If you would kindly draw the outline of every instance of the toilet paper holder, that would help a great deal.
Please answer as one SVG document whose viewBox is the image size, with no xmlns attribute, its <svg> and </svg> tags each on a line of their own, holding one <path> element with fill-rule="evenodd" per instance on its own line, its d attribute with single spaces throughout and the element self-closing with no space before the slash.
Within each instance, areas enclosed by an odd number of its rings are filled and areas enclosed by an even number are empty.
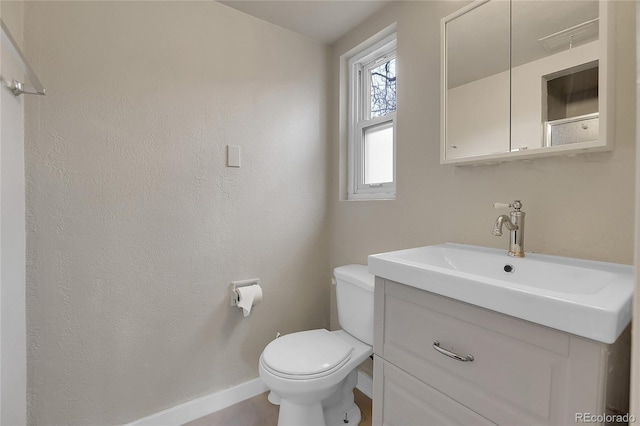
<svg viewBox="0 0 640 426">
<path fill-rule="evenodd" d="M 230 306 L 238 306 L 238 294 L 236 291 L 237 288 L 249 286 L 254 285 L 259 285 L 261 279 L 257 278 L 235 281 L 231 282 L 230 287 Z"/>
</svg>

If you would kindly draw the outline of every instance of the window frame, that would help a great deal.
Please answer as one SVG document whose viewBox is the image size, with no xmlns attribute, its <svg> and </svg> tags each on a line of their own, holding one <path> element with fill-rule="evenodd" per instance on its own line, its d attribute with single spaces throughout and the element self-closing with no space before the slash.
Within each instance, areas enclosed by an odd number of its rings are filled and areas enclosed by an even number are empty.
<svg viewBox="0 0 640 426">
<path fill-rule="evenodd" d="M 365 114 L 369 113 L 371 102 L 369 71 L 385 61 L 396 59 L 396 76 L 397 74 L 397 36 L 395 32 L 351 57 L 348 64 L 350 89 L 349 94 L 349 128 L 348 189 L 347 194 L 349 200 L 376 199 L 395 199 L 396 191 L 396 134 L 397 127 L 396 123 L 397 111 L 373 118 L 366 118 Z M 393 130 L 393 181 L 379 184 L 364 184 L 364 178 L 364 134 L 367 129 L 378 127 L 387 123 Z"/>
</svg>

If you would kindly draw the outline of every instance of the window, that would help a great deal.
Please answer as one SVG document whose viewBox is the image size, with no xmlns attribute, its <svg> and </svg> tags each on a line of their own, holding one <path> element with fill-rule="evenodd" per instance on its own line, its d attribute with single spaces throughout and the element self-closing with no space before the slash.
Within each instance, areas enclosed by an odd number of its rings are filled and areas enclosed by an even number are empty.
<svg viewBox="0 0 640 426">
<path fill-rule="evenodd" d="M 396 198 L 395 170 L 396 86 L 396 35 L 392 34 L 383 40 L 351 58 L 349 62 L 350 83 L 349 102 L 350 117 L 349 124 L 349 186 L 348 195 L 349 199 L 383 199 Z"/>
</svg>

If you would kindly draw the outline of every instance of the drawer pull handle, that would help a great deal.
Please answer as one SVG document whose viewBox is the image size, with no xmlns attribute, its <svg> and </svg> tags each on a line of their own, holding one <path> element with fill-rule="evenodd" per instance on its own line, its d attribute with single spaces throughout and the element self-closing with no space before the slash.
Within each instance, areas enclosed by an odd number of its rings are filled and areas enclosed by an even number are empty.
<svg viewBox="0 0 640 426">
<path fill-rule="evenodd" d="M 470 354 L 463 356 L 457 354 L 441 347 L 439 341 L 435 340 L 433 344 L 433 348 L 440 353 L 449 357 L 457 360 L 463 362 L 469 362 L 474 360 L 474 357 Z"/>
</svg>

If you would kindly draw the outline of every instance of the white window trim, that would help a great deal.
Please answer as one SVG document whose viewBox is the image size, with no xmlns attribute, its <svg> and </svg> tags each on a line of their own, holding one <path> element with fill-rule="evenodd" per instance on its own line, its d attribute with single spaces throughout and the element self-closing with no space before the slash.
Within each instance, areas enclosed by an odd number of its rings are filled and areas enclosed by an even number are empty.
<svg viewBox="0 0 640 426">
<path fill-rule="evenodd" d="M 349 106 L 348 179 L 348 200 L 384 199 L 395 199 L 396 191 L 396 135 L 397 131 L 396 118 L 396 112 L 388 114 L 365 121 L 361 120 L 363 113 L 363 107 L 369 99 L 370 94 L 366 89 L 361 92 L 363 73 L 357 72 L 363 69 L 363 65 L 367 65 L 378 58 L 392 54 L 396 57 L 397 37 L 395 32 L 350 58 L 348 63 L 349 69 Z M 393 182 L 376 185 L 367 185 L 363 183 L 363 134 L 365 129 L 377 126 L 383 123 L 391 123 L 393 130 L 393 142 L 394 170 Z"/>
</svg>

